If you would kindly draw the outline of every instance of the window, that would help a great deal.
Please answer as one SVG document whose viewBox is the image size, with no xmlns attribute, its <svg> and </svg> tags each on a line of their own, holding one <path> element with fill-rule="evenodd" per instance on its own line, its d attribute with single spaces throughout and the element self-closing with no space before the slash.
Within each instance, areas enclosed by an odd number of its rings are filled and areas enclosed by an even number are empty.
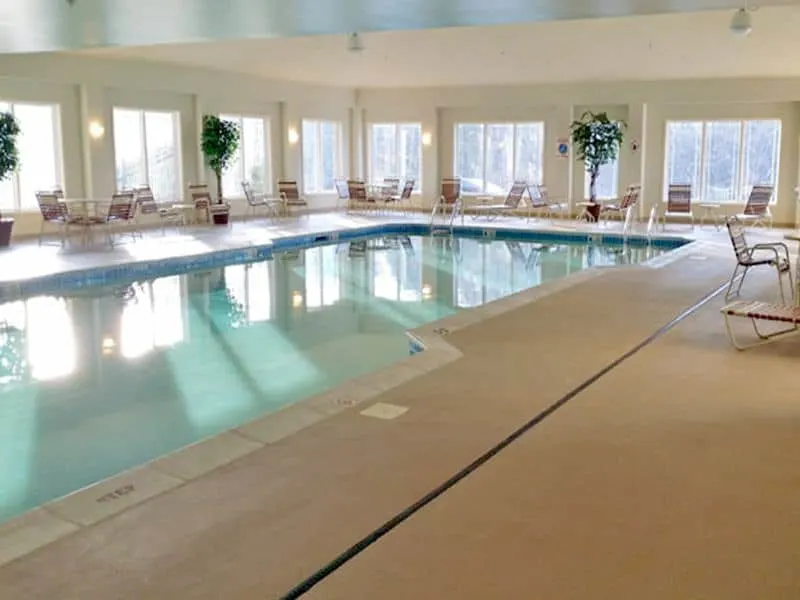
<svg viewBox="0 0 800 600">
<path fill-rule="evenodd" d="M 0 183 L 0 209 L 9 211 L 22 210 L 39 211 L 35 195 L 37 191 L 54 189 L 62 186 L 62 161 L 60 127 L 60 111 L 57 105 L 10 103 L 0 102 L 0 111 L 11 112 L 15 115 L 19 123 L 21 131 L 18 141 L 20 168 L 7 179 Z"/>
<path fill-rule="evenodd" d="M 421 181 L 421 171 L 422 129 L 421 124 L 376 124 L 370 125 L 369 148 L 369 169 L 370 177 L 376 181 L 381 181 L 387 177 L 398 177 L 402 180 L 414 179 L 418 188 Z"/>
<path fill-rule="evenodd" d="M 255 117 L 246 117 L 231 115 L 220 115 L 221 119 L 232 121 L 239 127 L 240 135 L 239 147 L 230 165 L 223 174 L 222 182 L 223 194 L 227 197 L 240 197 L 244 195 L 240 184 L 244 181 L 249 182 L 255 192 L 270 193 L 272 188 L 269 159 L 269 122 L 263 118 Z"/>
<path fill-rule="evenodd" d="M 597 177 L 595 190 L 597 199 L 610 199 L 618 197 L 618 160 L 614 160 L 601 166 Z M 585 189 L 584 198 L 590 199 L 590 176 L 588 172 L 585 172 Z"/>
<path fill-rule="evenodd" d="M 122 190 L 147 185 L 151 187 L 155 199 L 160 202 L 176 200 L 181 197 L 180 153 L 178 115 L 174 112 L 160 112 L 113 108 L 113 121 L 116 179 L 117 189 Z"/>
<path fill-rule="evenodd" d="M 777 182 L 781 124 L 779 120 L 722 120 L 705 122 L 697 121 L 673 121 L 667 123 L 665 193 L 669 184 L 687 183 L 692 185 L 695 200 L 709 202 L 743 202 L 753 185 L 761 184 L 776 186 Z"/>
<path fill-rule="evenodd" d="M 544 124 L 540 122 L 531 123 L 457 123 L 455 134 L 455 174 L 462 178 L 462 191 L 466 194 L 475 194 L 482 193 L 496 195 L 505 195 L 509 185 L 515 180 L 524 180 L 532 184 L 541 184 L 543 180 L 543 154 Z"/>
<path fill-rule="evenodd" d="M 303 189 L 306 194 L 335 192 L 334 181 L 341 169 L 341 163 L 340 152 L 341 148 L 340 137 L 340 124 L 332 121 L 302 120 Z"/>
</svg>

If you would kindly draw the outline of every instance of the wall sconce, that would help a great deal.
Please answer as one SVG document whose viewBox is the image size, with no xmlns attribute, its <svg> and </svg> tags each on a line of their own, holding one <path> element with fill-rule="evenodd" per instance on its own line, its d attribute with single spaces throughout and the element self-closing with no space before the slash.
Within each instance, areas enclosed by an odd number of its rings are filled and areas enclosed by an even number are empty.
<svg viewBox="0 0 800 600">
<path fill-rule="evenodd" d="M 303 303 L 303 294 L 298 291 L 293 291 L 292 294 L 292 307 L 297 308 L 302 307 Z"/>
<path fill-rule="evenodd" d="M 293 127 L 288 129 L 288 142 L 293 145 L 297 143 L 299 139 L 298 131 Z"/>
<path fill-rule="evenodd" d="M 430 298 L 432 295 L 432 288 L 430 284 L 424 284 L 421 289 L 422 297 L 426 299 Z"/>
<path fill-rule="evenodd" d="M 430 146 L 432 142 L 432 137 L 430 132 L 424 132 L 422 136 L 422 144 L 425 146 Z"/>
<path fill-rule="evenodd" d="M 96 139 L 101 139 L 104 135 L 105 131 L 104 127 L 101 122 L 96 120 L 89 121 L 88 131 L 91 138 Z"/>
</svg>

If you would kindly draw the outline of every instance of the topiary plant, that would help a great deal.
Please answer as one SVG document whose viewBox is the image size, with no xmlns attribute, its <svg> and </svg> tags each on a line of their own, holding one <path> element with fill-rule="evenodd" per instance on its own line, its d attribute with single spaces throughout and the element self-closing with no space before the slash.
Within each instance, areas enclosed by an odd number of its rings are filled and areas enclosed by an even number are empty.
<svg viewBox="0 0 800 600">
<path fill-rule="evenodd" d="M 17 142 L 17 138 L 21 131 L 16 117 L 11 112 L 0 112 L 0 182 L 2 182 L 18 169 L 20 162 Z"/>
<path fill-rule="evenodd" d="M 203 126 L 201 140 L 201 148 L 208 166 L 214 173 L 217 179 L 217 195 L 219 204 L 223 202 L 222 173 L 227 168 L 234 157 L 239 146 L 240 134 L 238 125 L 230 121 L 224 120 L 215 115 L 204 115 L 203 120 Z"/>
<path fill-rule="evenodd" d="M 570 127 L 572 141 L 576 148 L 576 156 L 577 160 L 583 161 L 590 178 L 590 201 L 596 204 L 596 183 L 600 167 L 616 159 L 618 155 L 626 124 L 622 121 L 612 121 L 605 112 L 595 113 L 587 111 L 577 120 L 573 121 Z M 600 207 L 595 207 L 598 213 Z"/>
</svg>

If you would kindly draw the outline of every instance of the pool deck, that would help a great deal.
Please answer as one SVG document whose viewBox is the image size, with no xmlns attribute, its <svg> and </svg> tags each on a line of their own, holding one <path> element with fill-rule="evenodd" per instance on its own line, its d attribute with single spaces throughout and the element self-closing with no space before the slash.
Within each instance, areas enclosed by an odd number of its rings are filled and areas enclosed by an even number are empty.
<svg viewBox="0 0 800 600">
<path fill-rule="evenodd" d="M 0 531 L 0 597 L 35 599 L 279 598 L 530 421 L 536 425 L 447 490 L 309 589 L 306 598 L 592 598 L 795 598 L 800 587 L 800 520 L 795 503 L 800 487 L 794 458 L 800 450 L 800 409 L 795 375 L 800 343 L 792 339 L 739 354 L 727 343 L 718 311 L 723 298 L 713 294 L 729 277 L 733 262 L 725 232 L 696 229 L 697 243 L 658 268 L 642 266 L 588 271 L 419 329 L 430 349 L 389 370 L 202 444 L 57 502 Z M 231 229 L 159 234 L 112 252 L 64 252 L 22 243 L 0 258 L 0 265 L 51 256 L 54 270 L 121 260 L 145 246 L 172 254 L 195 239 L 210 247 L 377 221 L 363 217 L 318 215 L 277 225 L 235 223 Z M 771 274 L 753 272 L 746 294 L 770 300 L 776 295 Z M 671 329 L 652 335 L 702 301 Z M 776 229 L 758 235 L 775 240 L 783 234 Z"/>
</svg>

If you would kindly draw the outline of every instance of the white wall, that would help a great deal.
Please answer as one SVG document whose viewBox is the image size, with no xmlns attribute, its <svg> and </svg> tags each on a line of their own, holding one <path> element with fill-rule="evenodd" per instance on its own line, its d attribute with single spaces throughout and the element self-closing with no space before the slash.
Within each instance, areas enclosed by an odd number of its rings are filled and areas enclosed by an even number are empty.
<svg viewBox="0 0 800 600">
<path fill-rule="evenodd" d="M 791 224 L 795 223 L 796 201 L 794 189 L 798 182 L 800 123 L 800 79 L 738 80 L 593 83 L 569 85 L 482 86 L 405 89 L 401 90 L 367 89 L 359 90 L 359 104 L 366 114 L 420 115 L 437 114 L 435 145 L 437 149 L 439 176 L 453 174 L 454 124 L 459 121 L 545 121 L 544 178 L 552 197 L 569 197 L 574 203 L 583 197 L 583 167 L 573 160 L 557 157 L 556 140 L 568 136 L 570 122 L 587 110 L 606 110 L 612 118 L 623 118 L 628 124 L 625 143 L 620 153 L 619 180 L 620 190 L 632 183 L 641 183 L 643 198 L 641 213 L 647 214 L 651 206 L 662 198 L 663 190 L 666 121 L 681 119 L 714 119 L 777 118 L 782 121 L 781 152 L 778 187 L 773 212 L 777 223 Z M 431 200 L 437 192 L 437 182 L 426 177 L 424 190 Z M 635 138 L 640 147 L 633 152 L 630 143 Z M 727 207 L 729 213 L 737 210 L 736 205 Z"/>
<path fill-rule="evenodd" d="M 113 106 L 175 111 L 179 114 L 181 133 L 181 161 L 183 184 L 214 181 L 204 165 L 199 143 L 202 114 L 227 113 L 265 116 L 269 119 L 273 178 L 297 178 L 302 186 L 301 144 L 290 145 L 287 140 L 289 126 L 298 128 L 302 118 L 327 118 L 342 123 L 342 152 L 344 173 L 350 173 L 350 112 L 356 102 L 354 90 L 263 79 L 230 73 L 139 61 L 107 60 L 62 54 L 48 55 L 0 55 L 0 99 L 15 102 L 46 102 L 60 105 L 63 152 L 63 181 L 66 194 L 77 197 L 110 195 L 115 190 L 112 114 Z M 16 214 L 15 237 L 39 231 L 39 214 Z M 99 140 L 91 139 L 87 133 L 90 120 L 99 120 L 105 127 L 105 136 Z M 331 206 L 331 197 L 320 196 L 309 198 L 311 209 L 322 209 Z M 242 198 L 232 198 L 234 212 L 243 212 L 246 206 Z"/>
</svg>

